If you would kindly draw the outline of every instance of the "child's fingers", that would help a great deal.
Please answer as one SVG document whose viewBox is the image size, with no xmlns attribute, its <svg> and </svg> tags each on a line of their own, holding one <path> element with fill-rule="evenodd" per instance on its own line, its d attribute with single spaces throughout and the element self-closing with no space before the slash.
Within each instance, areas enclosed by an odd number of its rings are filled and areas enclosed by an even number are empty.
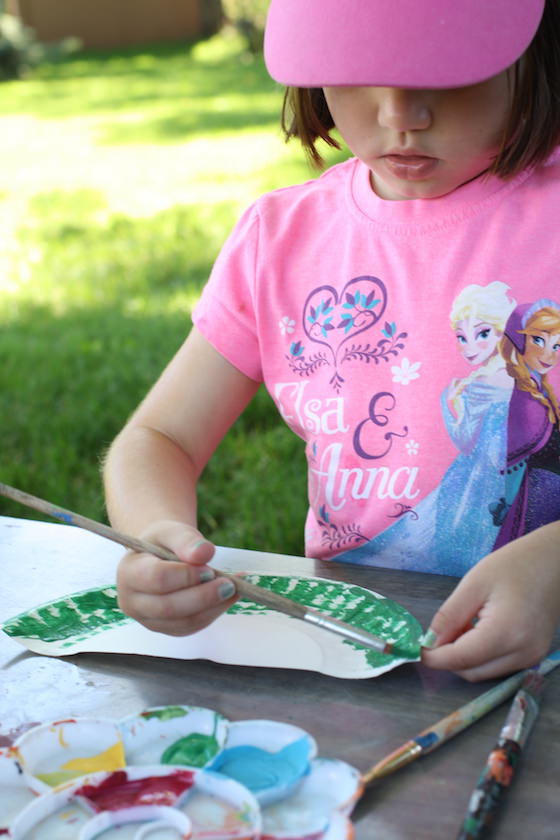
<svg viewBox="0 0 560 840">
<path fill-rule="evenodd" d="M 466 576 L 460 582 L 456 588 L 438 610 L 430 623 L 429 633 L 433 640 L 429 648 L 439 647 L 454 641 L 472 628 L 484 604 L 485 594 L 475 581 L 470 581 Z"/>
<path fill-rule="evenodd" d="M 172 551 L 183 561 L 197 565 L 205 564 L 209 562 L 215 553 L 215 546 L 196 532 L 179 535 L 177 539 L 169 539 L 169 549 Z"/>
<path fill-rule="evenodd" d="M 131 590 L 123 587 L 119 592 L 119 604 L 124 613 L 139 621 L 153 631 L 175 635 L 185 635 L 195 632 L 208 624 L 230 606 L 237 596 L 234 583 L 224 578 L 217 578 L 209 582 L 171 591 L 165 594 Z"/>
<path fill-rule="evenodd" d="M 450 670 L 470 680 L 477 680 L 499 675 L 516 667 L 515 659 L 516 653 L 515 648 L 508 648 L 504 651 L 504 644 L 505 640 L 503 635 L 490 634 L 477 626 L 460 635 L 454 641 L 441 645 L 434 649 L 423 651 L 422 661 L 429 667 L 442 670 Z"/>
<path fill-rule="evenodd" d="M 537 647 L 532 642 L 525 645 L 516 643 L 516 639 L 509 635 L 504 626 L 488 628 L 482 622 L 455 641 L 432 650 L 424 650 L 422 660 L 430 668 L 453 671 L 471 682 L 499 677 L 533 665 L 546 653 L 545 647 Z"/>
<path fill-rule="evenodd" d="M 490 661 L 465 670 L 455 671 L 458 675 L 471 682 L 493 679 L 510 675 L 516 671 L 535 664 L 532 660 L 524 661 L 520 656 L 518 651 L 514 651 L 506 655 L 498 657 Z"/>
<path fill-rule="evenodd" d="M 157 559 L 153 555 L 136 553 L 128 553 L 121 561 L 117 570 L 117 583 L 119 591 L 141 592 L 160 596 L 207 582 L 215 578 L 216 574 L 210 567 L 193 565 L 185 562 L 174 562 Z"/>
<path fill-rule="evenodd" d="M 215 553 L 215 546 L 209 541 L 195 528 L 181 522 L 160 520 L 156 522 L 141 535 L 143 539 L 154 544 L 163 546 L 178 557 L 182 561 L 196 565 L 202 565 L 208 563 Z"/>
</svg>

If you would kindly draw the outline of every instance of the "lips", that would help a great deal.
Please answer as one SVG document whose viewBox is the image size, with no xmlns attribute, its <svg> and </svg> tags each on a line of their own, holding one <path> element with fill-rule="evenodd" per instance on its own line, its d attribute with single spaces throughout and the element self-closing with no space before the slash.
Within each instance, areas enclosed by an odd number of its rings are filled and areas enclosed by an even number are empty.
<svg viewBox="0 0 560 840">
<path fill-rule="evenodd" d="M 381 158 L 387 168 L 393 175 L 406 180 L 422 180 L 430 176 L 434 171 L 438 164 L 438 159 L 428 156 L 420 154 L 405 153 L 388 153 Z"/>
</svg>

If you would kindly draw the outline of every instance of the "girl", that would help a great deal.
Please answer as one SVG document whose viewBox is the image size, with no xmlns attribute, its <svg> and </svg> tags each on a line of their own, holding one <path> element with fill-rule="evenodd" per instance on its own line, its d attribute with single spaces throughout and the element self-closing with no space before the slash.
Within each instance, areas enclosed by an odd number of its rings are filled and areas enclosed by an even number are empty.
<svg viewBox="0 0 560 840">
<path fill-rule="evenodd" d="M 459 454 L 454 459 L 437 487 L 417 505 L 401 515 L 397 522 L 367 543 L 335 556 L 336 561 L 369 564 L 373 561 L 383 566 L 462 575 L 491 550 L 496 540 L 498 530 L 488 507 L 503 490 L 504 479 L 500 472 L 505 460 L 508 407 L 514 380 L 507 373 L 504 359 L 498 349 L 507 318 L 515 304 L 510 298 L 507 284 L 494 280 L 486 286 L 471 284 L 462 289 L 452 306 L 450 318 L 457 345 L 465 361 L 474 368 L 468 377 L 453 380 L 443 391 L 441 402 L 445 427 Z"/>
<path fill-rule="evenodd" d="M 108 452 L 105 475 L 109 516 L 118 528 L 169 547 L 183 562 L 166 563 L 146 554 L 127 554 L 119 566 L 118 583 L 122 609 L 154 630 L 180 635 L 200 630 L 233 603 L 234 587 L 206 566 L 215 549 L 196 529 L 196 481 L 218 443 L 263 381 L 277 404 L 281 416 L 306 443 L 310 504 L 306 530 L 306 553 L 327 558 L 373 539 L 396 513 L 408 511 L 437 487 L 456 454 L 441 419 L 438 398 L 453 374 L 446 330 L 439 329 L 459 292 L 470 283 L 507 282 L 516 301 L 555 297 L 560 250 L 556 227 L 560 189 L 560 163 L 554 153 L 560 138 L 560 0 L 391 0 L 271 0 L 265 38 L 265 58 L 272 77 L 287 86 L 283 125 L 318 161 L 317 138 L 338 146 L 334 126 L 354 156 L 307 183 L 265 195 L 246 211 L 221 252 L 193 318 L 196 327 Z M 426 665 L 458 671 L 468 679 L 484 679 L 532 664 L 547 651 L 560 615 L 560 523 L 550 521 L 483 557 L 463 578 L 431 623 L 434 646 L 423 654 Z"/>
</svg>

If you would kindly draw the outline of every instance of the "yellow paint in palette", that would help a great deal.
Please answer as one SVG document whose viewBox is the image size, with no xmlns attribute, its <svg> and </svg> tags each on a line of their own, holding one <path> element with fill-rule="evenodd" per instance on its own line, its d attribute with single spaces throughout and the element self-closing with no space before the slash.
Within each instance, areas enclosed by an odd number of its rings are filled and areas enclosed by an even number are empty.
<svg viewBox="0 0 560 840">
<path fill-rule="evenodd" d="M 53 787 L 88 773 L 103 771 L 112 771 L 124 768 L 126 763 L 123 744 L 120 740 L 107 749 L 97 754 L 90 756 L 73 758 L 64 763 L 58 770 L 36 774 L 41 781 Z"/>
</svg>

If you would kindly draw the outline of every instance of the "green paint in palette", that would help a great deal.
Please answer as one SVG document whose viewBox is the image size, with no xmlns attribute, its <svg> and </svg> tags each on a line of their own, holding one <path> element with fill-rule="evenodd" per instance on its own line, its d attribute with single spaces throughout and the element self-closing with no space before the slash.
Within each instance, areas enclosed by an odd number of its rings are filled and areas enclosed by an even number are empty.
<svg viewBox="0 0 560 840">
<path fill-rule="evenodd" d="M 187 736 L 181 738 L 172 744 L 165 750 L 160 759 L 162 764 L 179 765 L 186 765 L 196 767 L 204 767 L 218 753 L 220 748 L 216 738 L 212 735 L 205 735 L 201 733 L 192 733 Z"/>
</svg>

